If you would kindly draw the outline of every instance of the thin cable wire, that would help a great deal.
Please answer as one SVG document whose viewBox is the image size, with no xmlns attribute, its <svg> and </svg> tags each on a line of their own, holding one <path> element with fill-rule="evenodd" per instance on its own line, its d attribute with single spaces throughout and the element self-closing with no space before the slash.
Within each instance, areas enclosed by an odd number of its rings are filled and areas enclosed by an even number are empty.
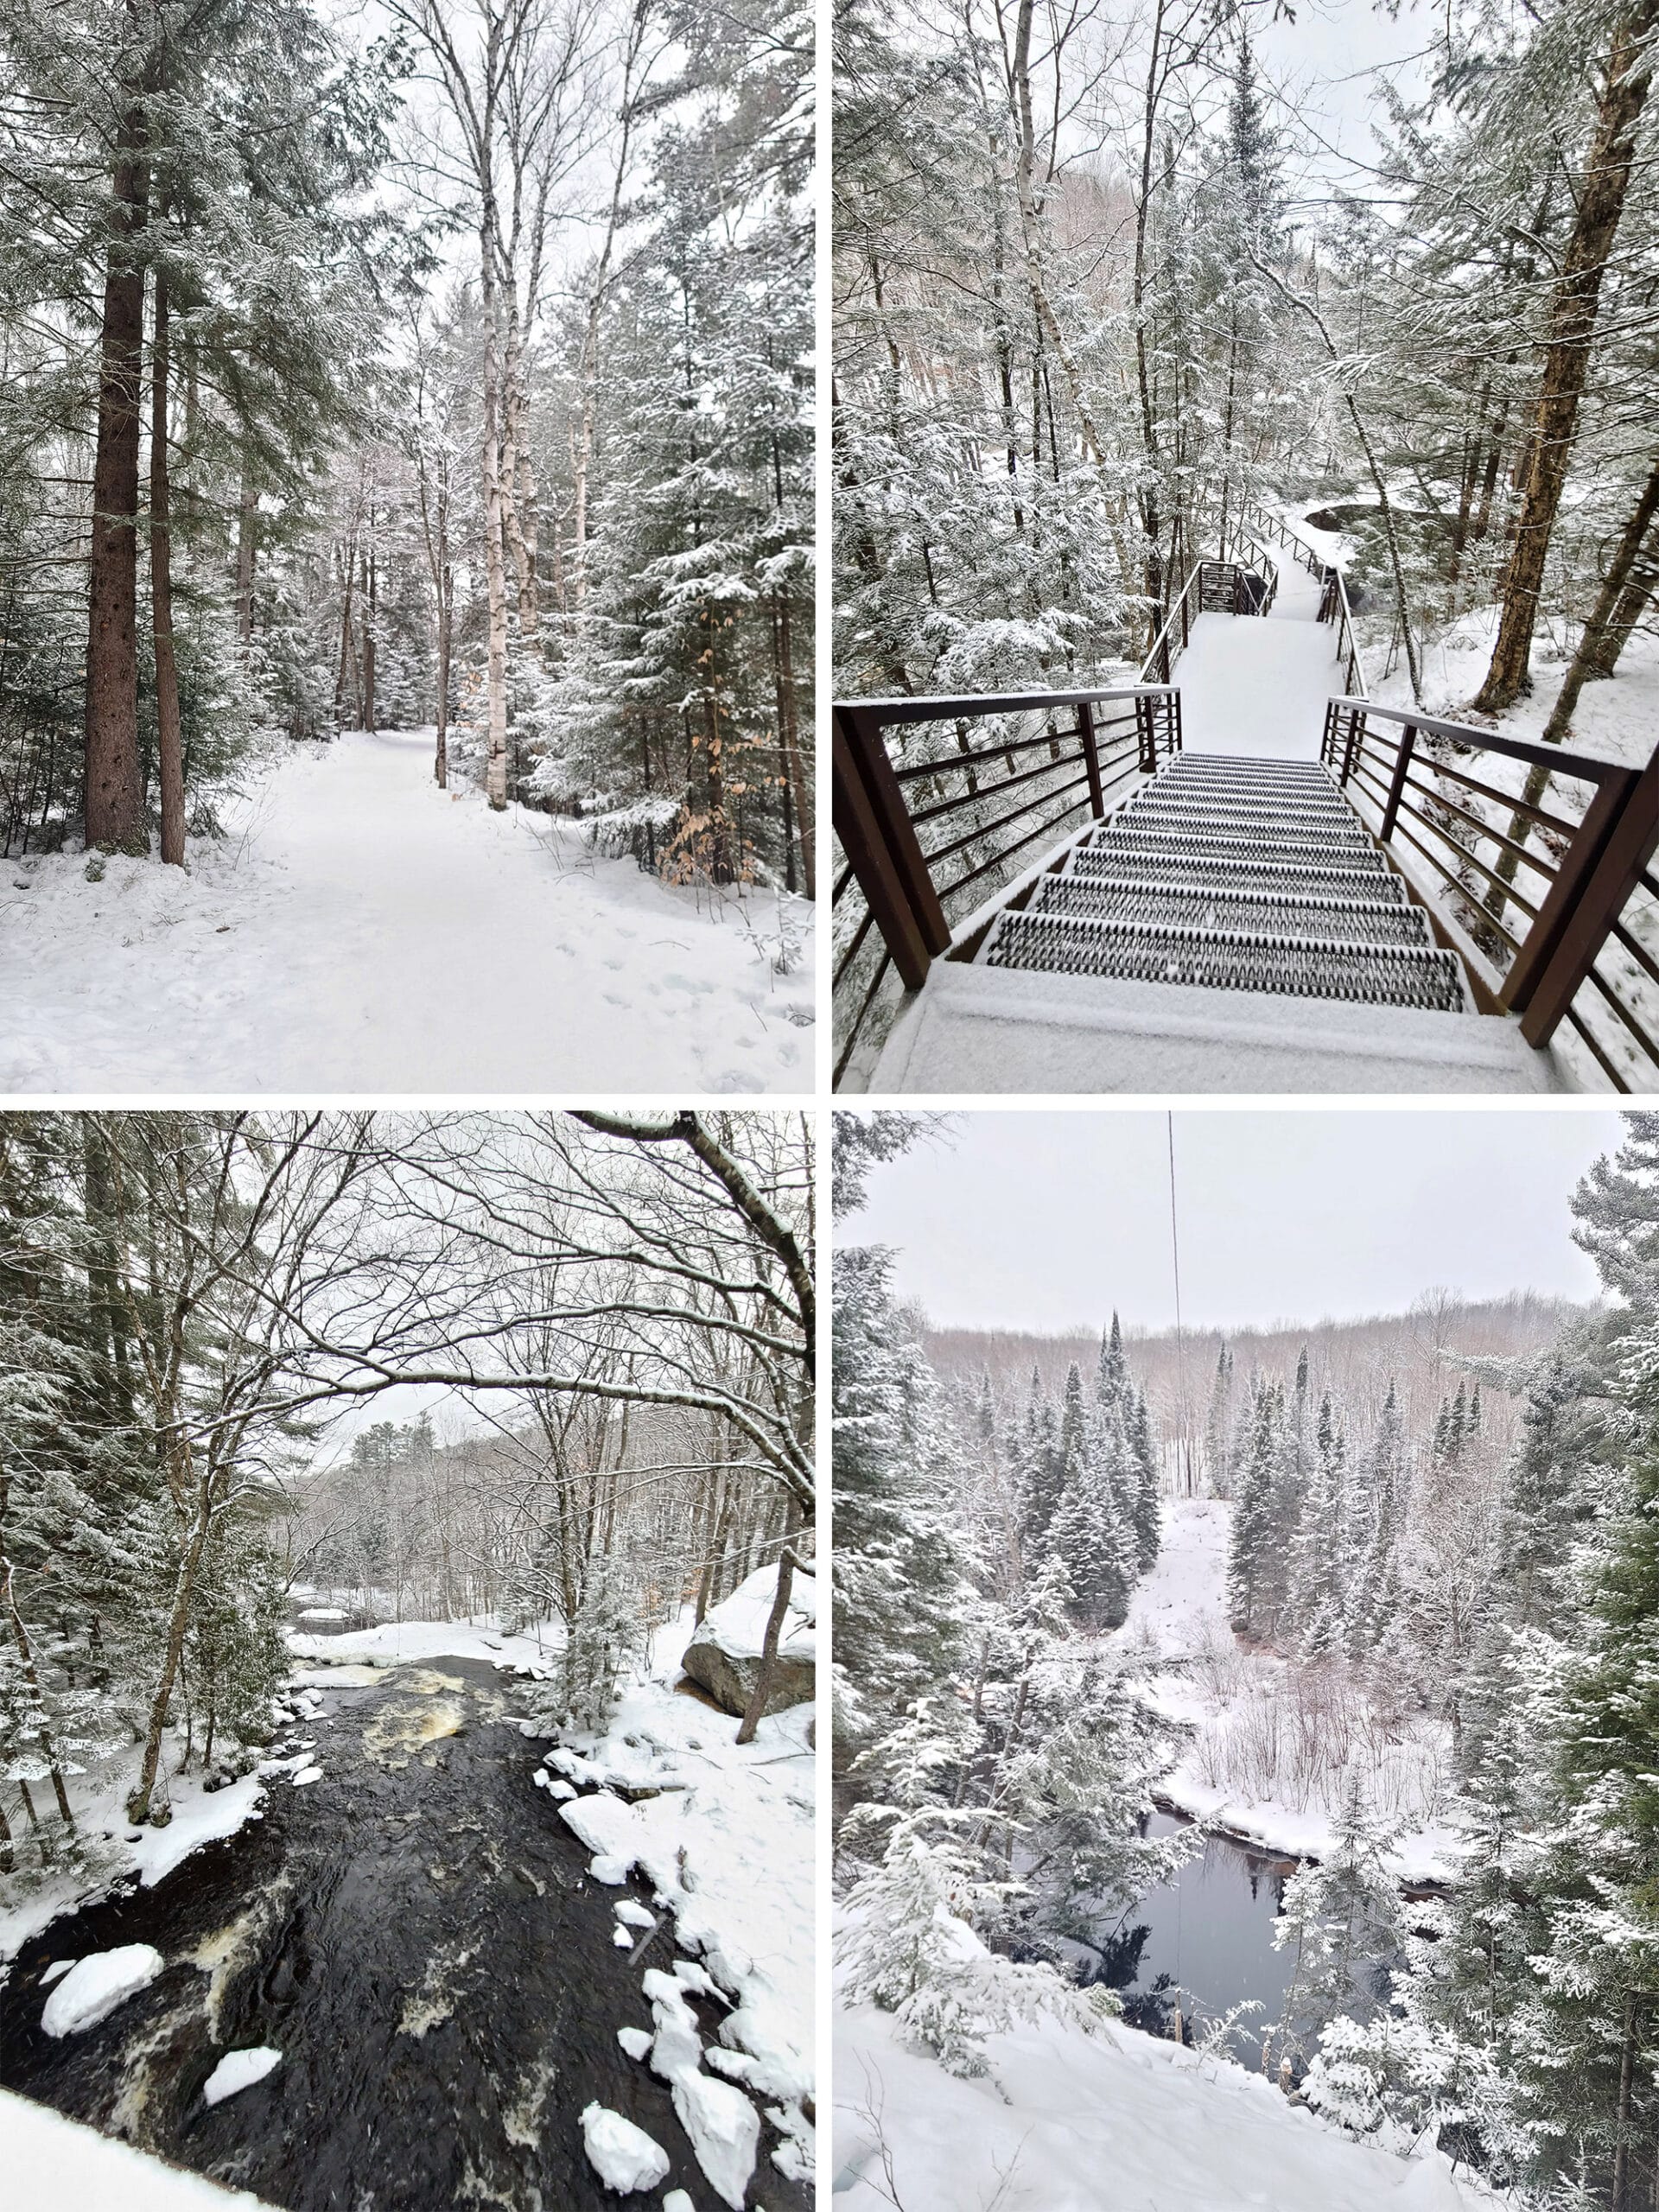
<svg viewBox="0 0 1659 2212">
<path fill-rule="evenodd" d="M 1179 1251 L 1173 1111 L 1166 1112 L 1173 1266 L 1175 1308 L 1179 1395 L 1180 1413 L 1180 1455 L 1185 1463 L 1182 1473 L 1189 1496 L 1192 1492 L 1190 1414 L 1185 1366 Z"/>
</svg>

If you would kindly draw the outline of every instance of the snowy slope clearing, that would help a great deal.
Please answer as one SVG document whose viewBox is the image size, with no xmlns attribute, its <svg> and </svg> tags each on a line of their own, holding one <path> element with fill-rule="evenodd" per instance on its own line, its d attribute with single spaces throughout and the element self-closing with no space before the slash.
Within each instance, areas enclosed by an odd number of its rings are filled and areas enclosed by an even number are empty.
<svg viewBox="0 0 1659 2212">
<path fill-rule="evenodd" d="M 1405 2160 L 1335 2133 L 1256 2074 L 1109 2023 L 1093 2035 L 1048 2021 L 989 2037 L 988 2075 L 963 2081 L 899 2040 L 890 2018 L 866 2006 L 837 2015 L 834 2201 L 847 2212 L 1466 2212 L 1495 2201 L 1451 2171 L 1438 2152 Z"/>
<path fill-rule="evenodd" d="M 649 1672 L 629 1686 L 603 1738 L 578 1738 L 548 1753 L 546 1788 L 563 1819 L 592 1853 L 594 1878 L 620 1886 L 637 1867 L 671 1926 L 670 1944 L 618 1902 L 619 1935 L 653 1961 L 641 1980 L 651 2018 L 626 2049 L 673 2085 L 676 2108 L 714 2192 L 728 2205 L 742 2202 L 742 2182 L 758 2153 L 728 2088 L 734 2082 L 753 2095 L 776 2132 L 769 2158 L 779 2172 L 810 2183 L 814 2133 L 805 2111 L 814 2094 L 815 1781 L 809 1704 L 764 1719 L 751 1745 L 736 1746 L 737 1719 L 674 1688 L 693 1624 L 690 1608 L 656 1634 Z M 720 1994 L 728 2006 L 715 2041 L 703 2046 L 682 1991 Z M 760 2147 L 755 2190 L 764 2204 L 767 2153 Z"/>
<path fill-rule="evenodd" d="M 705 1092 L 802 1091 L 810 1088 L 812 974 L 810 932 L 789 976 L 779 976 L 753 940 L 779 936 L 780 899 L 758 891 L 720 906 L 642 874 L 631 861 L 594 860 L 575 828 L 515 807 L 493 814 L 476 791 L 442 793 L 431 779 L 429 732 L 349 733 L 330 746 L 292 748 L 227 814 L 224 841 L 193 841 L 187 872 L 115 855 L 92 883 L 79 853 L 9 861 L 0 874 L 0 1079 L 12 1093 L 238 1090 L 400 1093 L 681 1089 Z M 810 931 L 810 906 L 785 899 L 791 931 Z"/>
<path fill-rule="evenodd" d="M 1179 1765 L 1158 1783 L 1159 1795 L 1208 1826 L 1291 1856 L 1319 1858 L 1328 1853 L 1346 1759 L 1357 1760 L 1366 1774 L 1368 1795 L 1397 1828 L 1392 1859 L 1403 1882 L 1442 1881 L 1456 1869 L 1456 1833 L 1436 1817 L 1445 1780 L 1445 1732 L 1426 1716 L 1385 1729 L 1373 1720 L 1361 1685 L 1334 1673 L 1322 1704 L 1324 1738 L 1313 1767 L 1297 1763 L 1311 1732 L 1275 1726 L 1274 1706 L 1286 1688 L 1286 1661 L 1240 1646 L 1228 1622 L 1225 1585 L 1231 1506 L 1214 1498 L 1164 1501 L 1159 1559 L 1133 1592 L 1128 1618 L 1116 1637 L 1154 1668 L 1153 1696 L 1160 1710 L 1192 1727 L 1194 1736 Z M 1263 1760 L 1278 1761 L 1269 1777 Z"/>
</svg>

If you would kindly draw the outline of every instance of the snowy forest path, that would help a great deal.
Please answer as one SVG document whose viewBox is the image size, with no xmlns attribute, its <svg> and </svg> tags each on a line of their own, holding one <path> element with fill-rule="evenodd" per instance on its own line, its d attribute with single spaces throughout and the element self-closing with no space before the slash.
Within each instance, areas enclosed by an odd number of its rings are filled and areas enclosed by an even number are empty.
<svg viewBox="0 0 1659 2212">
<path fill-rule="evenodd" d="M 644 874 L 630 861 L 594 859 L 574 829 L 516 806 L 494 813 L 474 791 L 442 792 L 432 779 L 429 732 L 349 732 L 331 745 L 294 749 L 229 812 L 226 840 L 192 840 L 188 873 L 116 855 L 91 881 L 80 855 L 10 864 L 0 893 L 0 1077 L 13 1091 L 245 1089 L 340 1091 L 640 1090 L 678 1084 L 711 1091 L 799 1090 L 810 1084 L 810 950 L 788 977 L 776 977 L 744 930 L 776 934 L 777 899 L 760 891 L 713 915 L 706 902 Z"/>
</svg>

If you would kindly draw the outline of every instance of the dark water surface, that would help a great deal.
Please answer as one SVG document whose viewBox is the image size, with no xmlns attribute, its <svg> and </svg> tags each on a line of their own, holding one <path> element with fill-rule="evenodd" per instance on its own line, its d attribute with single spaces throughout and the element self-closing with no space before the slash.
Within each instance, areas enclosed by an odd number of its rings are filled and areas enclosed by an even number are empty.
<svg viewBox="0 0 1659 2212">
<path fill-rule="evenodd" d="M 1275 1948 L 1272 1937 L 1286 1886 L 1300 1862 L 1212 1831 L 1200 1831 L 1200 1847 L 1168 1882 L 1151 1891 L 1119 1919 L 1104 1921 L 1096 1936 L 1096 1956 L 1089 1961 L 1084 1980 L 1104 1983 L 1122 1993 L 1127 2023 L 1153 2034 L 1171 2035 L 1178 2001 L 1185 2039 L 1240 2003 L 1253 2000 L 1259 2009 L 1245 2016 L 1231 2046 L 1234 2056 L 1247 2056 L 1268 2028 L 1280 2024 L 1294 1968 L 1294 1948 Z M 1363 2014 L 1386 1993 L 1386 1976 L 1380 1967 L 1367 1969 L 1354 1990 L 1355 2008 Z M 1157 1839 L 1194 1831 L 1191 1821 L 1160 1810 L 1150 1815 L 1144 1833 Z"/>
<path fill-rule="evenodd" d="M 674 2114 L 668 2088 L 619 2047 L 618 2028 L 652 2026 L 640 1976 L 675 1958 L 671 1916 L 626 1953 L 613 1943 L 615 1890 L 591 1880 L 586 1852 L 531 1781 L 536 1758 L 511 1719 L 514 1685 L 483 1662 L 448 1658 L 391 1670 L 372 1686 L 321 1686 L 324 1712 L 292 1732 L 315 1741 L 323 1780 L 297 1789 L 281 1776 L 269 1783 L 263 1820 L 195 1853 L 165 1881 L 62 1918 L 20 1951 L 0 1994 L 0 2084 L 294 2212 L 442 2212 L 471 2204 L 510 2212 L 615 2212 L 582 2150 L 579 2113 L 595 2099 L 645 2128 L 671 2156 L 672 2172 L 650 2198 L 680 2186 L 701 2210 L 715 2203 Z M 159 1980 L 87 2031 L 54 2040 L 39 2027 L 50 1963 L 138 1942 L 156 1946 L 168 1963 Z M 200 2091 L 226 2050 L 277 2047 L 283 2063 L 264 2080 L 210 2109 Z M 751 2196 L 775 2212 L 807 2212 L 808 2195 L 770 2164 L 777 2134 L 765 2119 Z M 693 1999 L 709 2040 L 721 2007 Z"/>
</svg>

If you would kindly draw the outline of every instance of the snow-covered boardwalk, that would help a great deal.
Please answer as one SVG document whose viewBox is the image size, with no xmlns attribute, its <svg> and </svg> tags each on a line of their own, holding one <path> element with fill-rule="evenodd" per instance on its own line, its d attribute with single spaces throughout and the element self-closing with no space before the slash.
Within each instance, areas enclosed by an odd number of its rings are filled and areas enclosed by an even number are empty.
<svg viewBox="0 0 1659 2212">
<path fill-rule="evenodd" d="M 192 841 L 188 872 L 116 856 L 93 883 L 79 854 L 9 863 L 0 875 L 0 1082 L 13 1094 L 226 1090 L 391 1093 L 683 1089 L 715 1092 L 804 1092 L 811 1084 L 810 940 L 792 975 L 778 978 L 745 931 L 776 935 L 779 901 L 765 892 L 712 918 L 708 905 L 620 861 L 593 860 L 575 830 L 518 808 L 493 814 L 477 794 L 440 792 L 431 778 L 429 732 L 383 732 L 293 753 L 232 810 L 225 842 Z"/>
<path fill-rule="evenodd" d="M 1173 675 L 1181 693 L 1183 744 L 1187 752 L 1313 761 L 1319 758 L 1326 701 L 1341 689 L 1341 670 L 1334 657 L 1337 632 L 1316 620 L 1320 586 L 1301 567 L 1286 559 L 1273 607 L 1264 620 L 1215 613 L 1197 615 Z"/>
</svg>

